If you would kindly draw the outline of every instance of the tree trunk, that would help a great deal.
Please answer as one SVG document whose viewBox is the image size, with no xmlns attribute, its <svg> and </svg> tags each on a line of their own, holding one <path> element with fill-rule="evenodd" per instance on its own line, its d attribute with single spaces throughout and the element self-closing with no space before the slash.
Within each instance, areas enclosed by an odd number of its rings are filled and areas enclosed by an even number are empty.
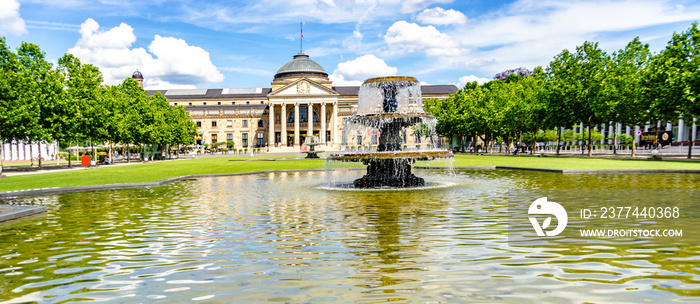
<svg viewBox="0 0 700 304">
<path fill-rule="evenodd" d="M 560 154 L 560 150 L 561 132 L 561 128 L 557 128 L 558 130 L 557 134 L 556 149 L 556 155 L 558 156 Z"/>
<path fill-rule="evenodd" d="M 617 146 L 618 138 L 617 129 L 615 125 L 613 128 L 614 139 L 613 142 L 613 146 L 614 154 L 617 154 Z"/>
<path fill-rule="evenodd" d="M 687 158 L 690 159 L 692 158 L 692 151 L 694 144 L 694 138 L 692 138 L 692 126 L 691 128 L 691 133 L 689 137 L 689 141 Z M 693 122 L 693 126 L 695 123 L 693 120 L 693 117 L 689 117 L 689 120 L 687 121 Z"/>
<path fill-rule="evenodd" d="M 592 128 L 590 124 L 590 120 L 589 118 L 588 129 L 588 141 L 587 145 L 588 149 L 588 156 L 591 157 L 592 155 L 592 139 L 591 141 L 592 133 Z"/>
<path fill-rule="evenodd" d="M 694 146 L 694 140 L 690 138 L 688 148 L 687 159 L 691 159 L 692 157 L 692 150 Z M 692 133 L 691 136 L 689 137 L 692 137 Z"/>
<path fill-rule="evenodd" d="M 68 154 L 68 167 L 71 168 L 72 168 L 72 156 L 71 149 L 72 145 L 72 141 L 73 140 L 69 141 Z"/>
<path fill-rule="evenodd" d="M 39 140 L 38 145 L 38 150 L 39 154 L 38 159 L 38 168 L 41 169 L 42 169 L 42 162 L 41 151 L 42 153 L 41 148 L 41 143 Z"/>
<path fill-rule="evenodd" d="M 537 130 L 533 131 L 533 136 L 532 147 L 530 153 L 532 155 L 534 154 L 536 147 L 537 140 L 536 138 Z"/>
<path fill-rule="evenodd" d="M 29 141 L 30 149 L 30 167 L 33 167 L 34 162 L 33 153 L 33 141 Z"/>
<path fill-rule="evenodd" d="M 1 137 L 0 140 L 0 178 L 4 177 L 4 175 L 2 175 L 3 169 L 3 158 L 4 146 L 4 142 Z M 11 150 L 11 146 L 10 144 L 10 148 Z"/>
<path fill-rule="evenodd" d="M 126 151 L 127 163 L 130 163 L 130 146 L 128 143 L 126 146 L 126 150 L 124 151 Z"/>
<path fill-rule="evenodd" d="M 632 148 L 631 155 L 633 159 L 636 155 L 636 139 L 634 135 L 632 138 Z"/>
</svg>

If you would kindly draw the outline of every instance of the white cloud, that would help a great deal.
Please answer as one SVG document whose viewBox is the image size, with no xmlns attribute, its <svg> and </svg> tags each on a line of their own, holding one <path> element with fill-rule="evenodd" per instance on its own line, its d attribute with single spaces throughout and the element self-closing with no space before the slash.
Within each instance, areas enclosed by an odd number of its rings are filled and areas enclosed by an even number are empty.
<svg viewBox="0 0 700 304">
<path fill-rule="evenodd" d="M 403 0 L 398 2 L 402 4 L 401 13 L 411 13 L 422 9 L 432 4 L 437 3 L 451 3 L 453 0 Z"/>
<path fill-rule="evenodd" d="M 132 27 L 124 23 L 106 31 L 101 31 L 98 23 L 92 19 L 88 19 L 82 24 L 80 29 L 81 37 L 73 48 L 67 51 L 74 54 L 84 62 L 93 64 L 99 67 L 107 84 L 118 84 L 131 75 L 138 68 L 144 75 L 144 87 L 149 89 L 162 88 L 192 88 L 197 84 L 223 81 L 224 77 L 212 63 L 208 52 L 199 47 L 188 45 L 185 40 L 171 37 L 162 37 L 156 34 L 147 51 L 142 48 L 130 48 L 136 40 Z"/>
<path fill-rule="evenodd" d="M 416 18 L 420 22 L 424 24 L 442 25 L 461 24 L 465 24 L 467 20 L 466 16 L 462 13 L 458 11 L 452 9 L 446 10 L 439 7 L 435 7 L 437 8 L 427 9 L 420 13 Z"/>
<path fill-rule="evenodd" d="M 21 17 L 19 13 L 20 3 L 16 0 L 0 0 L 0 32 L 7 33 L 15 35 L 19 35 L 27 33 L 26 26 L 24 21 Z"/>
<path fill-rule="evenodd" d="M 376 57 L 372 54 L 368 54 L 349 61 L 339 63 L 337 67 L 329 77 L 333 84 L 342 86 L 347 85 L 361 85 L 363 81 L 369 78 L 383 76 L 391 76 L 396 75 L 398 69 L 395 67 L 388 66 L 384 60 Z"/>
<path fill-rule="evenodd" d="M 423 27 L 414 23 L 409 23 L 403 20 L 394 23 L 383 37 L 385 42 L 389 45 L 391 52 L 400 54 L 418 52 L 424 52 L 429 56 L 457 56 L 465 54 L 466 50 L 460 48 L 458 43 L 446 34 L 442 33 L 433 26 L 429 26 Z"/>
<path fill-rule="evenodd" d="M 479 77 L 474 75 L 467 75 L 469 76 L 464 76 L 459 78 L 459 83 L 456 85 L 460 88 L 464 87 L 465 83 L 470 83 L 475 81 L 480 85 L 485 83 L 491 81 L 491 79 Z"/>
<path fill-rule="evenodd" d="M 222 28 L 230 24 L 268 24 L 272 21 L 281 24 L 287 24 L 296 22 L 303 18 L 307 22 L 330 24 L 337 23 L 360 23 L 386 19 L 395 19 L 402 14 L 411 14 L 422 10 L 436 3 L 450 3 L 454 0 L 324 0 L 320 1 L 312 0 L 261 0 L 257 1 L 242 2 L 238 5 L 234 5 L 212 1 L 192 2 L 183 5 L 183 13 L 179 15 L 173 15 L 172 19 L 181 21 L 183 19 L 196 24 L 216 28 Z M 264 32 L 268 28 L 262 27 L 258 32 Z"/>
</svg>

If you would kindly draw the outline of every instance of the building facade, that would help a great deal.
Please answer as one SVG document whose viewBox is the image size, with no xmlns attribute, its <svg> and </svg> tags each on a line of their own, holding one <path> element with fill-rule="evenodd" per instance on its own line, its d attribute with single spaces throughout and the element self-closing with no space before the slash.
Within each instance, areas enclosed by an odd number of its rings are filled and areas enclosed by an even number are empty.
<svg viewBox="0 0 700 304">
<path fill-rule="evenodd" d="M 355 146 L 370 147 L 376 134 L 343 134 L 343 119 L 355 114 L 358 101 L 359 86 L 334 86 L 323 68 L 304 54 L 300 52 L 278 70 L 269 88 L 244 88 L 173 90 L 148 90 L 148 96 L 161 92 L 173 106 L 183 105 L 198 128 L 197 145 L 203 145 L 225 141 L 233 141 L 235 148 L 263 148 L 267 151 L 278 152 L 295 152 L 301 149 L 307 137 L 313 135 L 322 143 L 320 150 L 338 150 L 345 146 Z M 426 85 L 421 87 L 423 100 L 433 98 L 444 99 L 459 89 L 454 85 Z M 406 145 L 413 146 L 420 144 L 420 139 L 408 134 L 405 138 Z M 144 77 L 137 70 L 132 77 L 142 83 Z"/>
</svg>

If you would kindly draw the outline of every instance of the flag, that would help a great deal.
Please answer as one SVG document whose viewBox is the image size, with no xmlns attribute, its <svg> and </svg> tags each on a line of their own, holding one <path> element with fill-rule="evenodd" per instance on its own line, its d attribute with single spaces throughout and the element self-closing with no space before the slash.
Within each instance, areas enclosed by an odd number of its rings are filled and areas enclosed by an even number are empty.
<svg viewBox="0 0 700 304">
<path fill-rule="evenodd" d="M 300 28 L 301 34 L 301 38 L 303 38 L 303 26 L 304 22 L 300 22 Z"/>
</svg>

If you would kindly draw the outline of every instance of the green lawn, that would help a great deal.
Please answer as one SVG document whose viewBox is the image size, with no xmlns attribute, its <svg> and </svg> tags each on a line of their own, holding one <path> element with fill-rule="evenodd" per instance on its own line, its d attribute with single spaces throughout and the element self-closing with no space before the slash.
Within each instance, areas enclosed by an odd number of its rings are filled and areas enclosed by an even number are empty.
<svg viewBox="0 0 700 304">
<path fill-rule="evenodd" d="M 235 160 L 251 159 L 251 157 L 219 157 L 217 158 L 201 158 L 147 163 L 118 166 L 103 166 L 96 169 L 82 169 L 69 171 L 11 176 L 0 180 L 0 192 L 39 188 L 121 183 L 148 182 L 161 180 L 185 175 L 200 174 L 235 173 L 268 170 L 303 169 L 316 169 L 324 167 L 324 160 L 295 160 L 273 161 L 260 160 L 248 161 L 228 161 Z M 642 160 L 628 160 L 515 156 L 475 155 L 456 155 L 453 165 L 457 167 L 482 166 L 502 166 L 531 167 L 561 169 L 700 169 L 700 162 L 667 161 L 657 162 Z M 270 156 L 263 156 L 258 158 L 270 158 Z"/>
<path fill-rule="evenodd" d="M 240 157 L 232 158 L 218 158 L 200 158 L 184 160 L 178 160 L 114 166 L 102 166 L 96 169 L 83 169 L 58 172 L 12 176 L 0 180 L 0 192 L 28 189 L 85 185 L 146 182 L 156 181 L 191 174 L 210 174 L 248 172 L 267 170 L 306 169 L 324 168 L 324 160 L 254 161 L 228 161 L 232 159 L 237 160 L 245 159 Z"/>
<path fill-rule="evenodd" d="M 700 169 L 700 162 L 695 161 L 691 162 L 687 161 L 649 161 L 645 159 L 611 159 L 568 157 L 555 157 L 551 156 L 543 157 L 530 156 L 482 155 L 465 155 L 461 154 L 456 156 L 453 166 L 457 167 L 468 166 L 502 166 L 525 167 L 556 169 Z"/>
</svg>

